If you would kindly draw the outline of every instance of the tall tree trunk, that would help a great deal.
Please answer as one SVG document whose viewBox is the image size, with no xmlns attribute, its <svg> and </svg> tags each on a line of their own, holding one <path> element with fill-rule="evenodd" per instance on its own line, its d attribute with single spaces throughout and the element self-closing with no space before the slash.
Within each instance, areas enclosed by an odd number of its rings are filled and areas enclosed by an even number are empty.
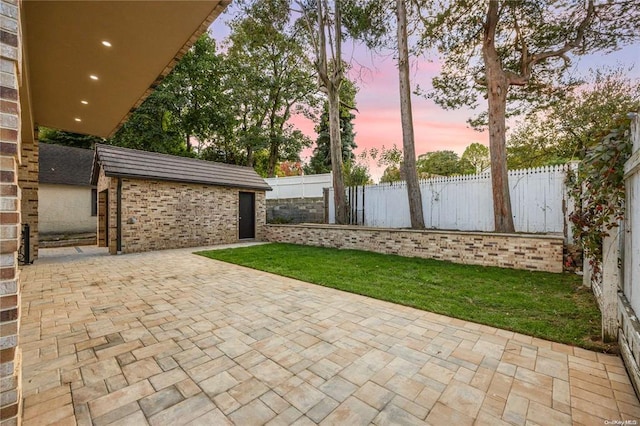
<svg viewBox="0 0 640 426">
<path fill-rule="evenodd" d="M 251 146 L 247 146 L 246 148 L 247 154 L 247 166 L 249 167 L 253 167 L 254 165 L 254 154 L 253 149 Z"/>
<path fill-rule="evenodd" d="M 268 162 L 268 168 L 267 172 L 269 177 L 275 177 L 276 173 L 275 172 L 278 156 L 278 147 L 279 149 L 278 143 L 274 139 L 276 137 L 272 135 L 270 138 L 271 139 L 269 155 Z"/>
<path fill-rule="evenodd" d="M 483 52 L 483 58 L 485 66 L 488 102 L 488 110 L 492 185 L 495 232 L 515 233 L 510 197 L 506 156 L 506 105 L 509 82 L 503 70 L 500 59 L 495 47 L 495 33 L 498 20 L 498 1 L 490 1 L 488 7 L 484 33 Z"/>
<path fill-rule="evenodd" d="M 417 175 L 414 134 L 412 111 L 408 53 L 407 30 L 406 11 L 405 0 L 396 0 L 397 8 L 397 29 L 399 84 L 400 94 L 401 118 L 403 138 L 403 152 L 410 212 L 411 225 L 412 229 L 425 229 L 421 193 Z"/>
<path fill-rule="evenodd" d="M 331 25 L 324 11 L 328 8 L 326 0 L 317 0 L 317 21 L 318 29 L 317 62 L 316 66 L 319 79 L 326 90 L 329 107 L 330 149 L 334 195 L 335 220 L 337 224 L 347 224 L 347 208 L 343 174 L 342 155 L 342 149 L 339 112 L 340 104 L 339 92 L 343 77 L 341 49 L 342 39 L 342 25 L 340 4 L 341 0 L 334 0 L 333 36 L 331 49 L 332 55 L 332 63 L 328 62 L 326 29 L 331 33 Z"/>
<path fill-rule="evenodd" d="M 329 118 L 330 140 L 330 149 L 332 168 L 332 174 L 334 194 L 335 218 L 337 224 L 344 224 L 348 223 L 346 197 L 343 173 L 342 154 L 342 149 L 339 112 L 340 102 L 339 91 L 335 85 L 331 85 L 332 87 L 328 90 Z"/>
</svg>

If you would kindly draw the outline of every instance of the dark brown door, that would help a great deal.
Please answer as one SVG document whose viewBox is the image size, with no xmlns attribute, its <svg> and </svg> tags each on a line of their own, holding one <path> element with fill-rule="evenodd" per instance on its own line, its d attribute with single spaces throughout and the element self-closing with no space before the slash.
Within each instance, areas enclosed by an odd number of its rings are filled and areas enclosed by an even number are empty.
<svg viewBox="0 0 640 426">
<path fill-rule="evenodd" d="M 239 239 L 248 239 L 255 238 L 255 194 L 250 192 L 239 192 Z"/>
</svg>

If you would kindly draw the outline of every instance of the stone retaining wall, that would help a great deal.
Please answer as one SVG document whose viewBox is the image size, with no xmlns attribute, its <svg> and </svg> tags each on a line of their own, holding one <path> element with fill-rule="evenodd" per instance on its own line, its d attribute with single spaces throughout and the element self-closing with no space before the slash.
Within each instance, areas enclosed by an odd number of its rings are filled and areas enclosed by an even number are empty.
<svg viewBox="0 0 640 426">
<path fill-rule="evenodd" d="M 560 273 L 563 269 L 563 236 L 547 235 L 480 233 L 481 232 L 436 231 L 432 230 L 418 231 L 401 229 L 371 228 L 349 226 L 305 224 L 301 225 L 270 225 L 266 226 L 266 241 L 279 242 L 346 249 L 354 249 L 412 257 L 439 259 L 458 263 Z"/>
</svg>

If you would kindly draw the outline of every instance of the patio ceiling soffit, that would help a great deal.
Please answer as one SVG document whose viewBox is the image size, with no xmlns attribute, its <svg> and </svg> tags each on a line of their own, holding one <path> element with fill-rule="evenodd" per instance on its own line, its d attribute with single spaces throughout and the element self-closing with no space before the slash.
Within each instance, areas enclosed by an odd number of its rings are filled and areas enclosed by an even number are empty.
<svg viewBox="0 0 640 426">
<path fill-rule="evenodd" d="M 34 124 L 80 133 L 108 137 L 116 131 L 129 115 L 149 94 L 195 41 L 227 6 L 231 0 L 208 0 L 186 1 L 24 1 L 22 17 L 24 37 L 25 73 L 28 77 L 27 99 L 22 99 L 24 112 L 30 110 Z M 23 135 L 28 136 L 31 130 L 23 127 Z M 31 126 L 30 120 L 24 120 L 25 125 Z"/>
</svg>

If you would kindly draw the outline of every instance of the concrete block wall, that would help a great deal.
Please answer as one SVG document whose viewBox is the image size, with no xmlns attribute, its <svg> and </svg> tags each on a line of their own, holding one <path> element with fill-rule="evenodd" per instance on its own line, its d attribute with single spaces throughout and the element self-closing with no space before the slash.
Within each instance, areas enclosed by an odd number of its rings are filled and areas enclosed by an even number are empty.
<svg viewBox="0 0 640 426">
<path fill-rule="evenodd" d="M 474 232 L 391 229 L 387 228 L 370 228 L 350 226 L 304 224 L 305 225 L 279 225 L 269 224 L 266 228 L 266 240 L 272 242 L 280 242 L 346 249 L 353 249 L 405 256 L 445 260 L 457 263 L 510 268 L 536 271 L 563 272 L 563 236 L 483 233 Z"/>
<path fill-rule="evenodd" d="M 21 192 L 18 183 L 21 154 L 21 134 L 20 85 L 21 55 L 20 6 L 17 0 L 0 0 L 0 393 L 0 419 L 3 425 L 15 425 L 20 423 L 19 419 L 21 408 L 21 358 L 19 344 L 20 298 L 20 289 L 18 263 L 18 252 L 21 222 Z"/>
<path fill-rule="evenodd" d="M 324 197 L 315 197 L 313 198 L 297 198 L 275 199 L 267 199 L 267 222 L 270 223 L 276 221 L 281 220 L 287 223 L 325 223 L 324 210 Z"/>
</svg>

